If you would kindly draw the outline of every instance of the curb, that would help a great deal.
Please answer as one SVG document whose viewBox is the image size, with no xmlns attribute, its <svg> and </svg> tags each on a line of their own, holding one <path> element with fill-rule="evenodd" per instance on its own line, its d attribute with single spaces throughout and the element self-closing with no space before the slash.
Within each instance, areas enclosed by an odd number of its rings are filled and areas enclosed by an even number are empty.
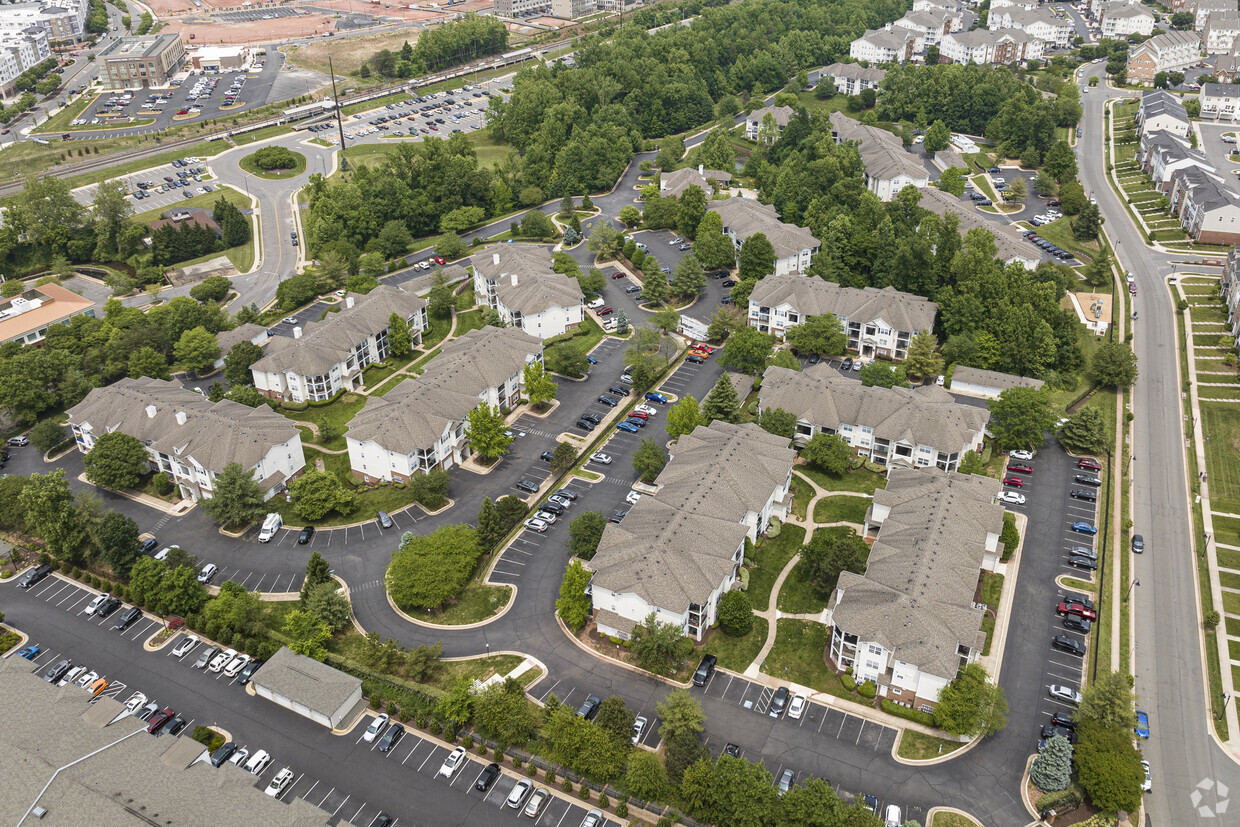
<svg viewBox="0 0 1240 827">
<path fill-rule="evenodd" d="M 677 682 L 663 676 L 644 670 L 620 660 L 606 656 L 590 648 L 580 641 L 567 627 L 557 613 L 555 617 L 556 623 L 564 634 L 580 649 L 593 657 L 618 666 L 648 679 L 656 680 L 670 686 L 687 690 L 692 688 L 691 679 L 683 683 Z"/>
<path fill-rule="evenodd" d="M 419 620 L 411 616 L 395 604 L 385 583 L 383 588 L 385 599 L 392 610 L 404 620 L 412 624 L 423 628 L 445 630 L 464 630 L 482 627 L 502 618 L 514 605 L 518 591 L 517 587 L 510 584 L 491 583 L 483 579 L 482 585 L 502 586 L 511 589 L 511 595 L 506 605 L 496 614 L 489 618 L 472 624 L 458 625 L 437 624 Z M 492 567 L 498 560 L 500 555 L 496 555 Z M 491 572 L 488 568 L 488 577 Z"/>
</svg>

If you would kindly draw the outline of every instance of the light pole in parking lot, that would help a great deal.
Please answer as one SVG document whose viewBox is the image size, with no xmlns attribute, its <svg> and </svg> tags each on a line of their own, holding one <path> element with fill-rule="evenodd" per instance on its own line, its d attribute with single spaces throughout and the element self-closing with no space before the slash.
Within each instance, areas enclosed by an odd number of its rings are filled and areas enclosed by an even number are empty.
<svg viewBox="0 0 1240 827">
<path fill-rule="evenodd" d="M 1134 579 L 1130 584 L 1123 601 L 1126 604 L 1129 600 L 1132 592 L 1134 588 L 1140 586 L 1139 580 Z"/>
</svg>

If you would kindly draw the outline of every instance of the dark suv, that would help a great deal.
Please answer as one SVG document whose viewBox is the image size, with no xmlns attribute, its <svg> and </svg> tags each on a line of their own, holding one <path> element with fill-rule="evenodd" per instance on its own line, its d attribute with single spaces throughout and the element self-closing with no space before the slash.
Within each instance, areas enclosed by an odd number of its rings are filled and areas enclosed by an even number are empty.
<svg viewBox="0 0 1240 827">
<path fill-rule="evenodd" d="M 124 630 L 141 617 L 142 613 L 140 609 L 136 607 L 132 607 L 119 616 L 113 627 L 116 630 Z"/>
<path fill-rule="evenodd" d="M 46 577 L 52 572 L 52 566 L 49 564 L 42 564 L 30 570 L 24 574 L 17 584 L 18 588 L 28 589 L 39 582 Z"/>
<path fill-rule="evenodd" d="M 1135 553 L 1143 553 L 1145 547 L 1143 537 L 1141 534 L 1134 534 L 1131 541 L 1132 551 Z"/>
<path fill-rule="evenodd" d="M 772 698 L 768 710 L 770 717 L 777 718 L 782 715 L 786 707 L 790 693 L 787 687 L 782 686 L 777 689 Z"/>
<path fill-rule="evenodd" d="M 693 676 L 693 684 L 700 687 L 705 685 L 714 671 L 717 664 L 717 657 L 712 654 L 706 654 L 702 659 L 696 671 Z"/>
<path fill-rule="evenodd" d="M 1056 635 L 1052 640 L 1051 645 L 1055 649 L 1079 656 L 1084 656 L 1086 652 L 1085 644 L 1067 635 Z"/>
<path fill-rule="evenodd" d="M 597 716 L 599 708 L 601 704 L 601 699 L 595 695 L 589 695 L 577 712 L 577 716 L 583 718 L 588 721 L 592 721 Z"/>
</svg>

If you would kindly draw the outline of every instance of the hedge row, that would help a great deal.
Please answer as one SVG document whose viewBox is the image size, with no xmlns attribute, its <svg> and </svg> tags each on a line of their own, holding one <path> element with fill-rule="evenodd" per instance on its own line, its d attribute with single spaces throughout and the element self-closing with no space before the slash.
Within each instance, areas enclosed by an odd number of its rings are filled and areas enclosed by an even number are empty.
<svg viewBox="0 0 1240 827">
<path fill-rule="evenodd" d="M 901 718 L 919 723 L 928 726 L 934 726 L 934 718 L 932 714 L 909 708 L 888 699 L 883 699 L 881 703 L 881 707 L 883 711 Z"/>
</svg>

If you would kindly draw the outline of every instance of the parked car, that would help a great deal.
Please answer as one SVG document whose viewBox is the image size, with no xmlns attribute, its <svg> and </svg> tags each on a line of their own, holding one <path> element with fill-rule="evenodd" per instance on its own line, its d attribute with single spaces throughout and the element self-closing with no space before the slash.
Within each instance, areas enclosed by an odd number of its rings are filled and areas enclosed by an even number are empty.
<svg viewBox="0 0 1240 827">
<path fill-rule="evenodd" d="M 644 399 L 662 404 L 668 404 L 668 397 L 661 393 L 657 392 L 650 392 L 645 394 Z"/>
<path fill-rule="evenodd" d="M 51 683 L 55 683 L 65 676 L 71 667 L 72 663 L 69 659 L 62 659 L 50 667 L 46 672 L 44 676 L 45 681 Z"/>
<path fill-rule="evenodd" d="M 172 720 L 176 713 L 172 708 L 165 708 L 165 709 L 151 716 L 148 722 L 147 732 L 150 734 L 155 734 Z"/>
<path fill-rule="evenodd" d="M 609 407 L 615 407 L 619 404 L 619 400 L 613 397 L 606 395 L 600 395 L 597 401 Z"/>
<path fill-rule="evenodd" d="M 799 694 L 794 695 L 789 704 L 788 711 L 788 717 L 795 720 L 799 720 L 804 712 L 807 705 L 807 697 L 803 694 Z"/>
<path fill-rule="evenodd" d="M 392 529 L 395 525 L 394 521 L 386 511 L 381 510 L 377 512 L 376 519 L 381 529 Z"/>
<path fill-rule="evenodd" d="M 632 730 L 631 743 L 635 745 L 639 742 L 649 721 L 643 716 L 636 716 Z"/>
<path fill-rule="evenodd" d="M 639 430 L 637 425 L 630 421 L 626 420 L 627 421 L 620 422 L 616 424 L 616 428 L 623 431 L 635 433 Z"/>
<path fill-rule="evenodd" d="M 1063 618 L 1062 625 L 1066 628 L 1072 631 L 1088 634 L 1092 627 L 1092 621 L 1072 615 Z"/>
<path fill-rule="evenodd" d="M 529 529 L 541 533 L 546 532 L 550 525 L 545 521 L 536 517 L 532 517 L 525 520 L 522 524 Z"/>
<path fill-rule="evenodd" d="M 214 657 L 208 667 L 209 671 L 219 673 L 227 663 L 231 661 L 238 653 L 233 649 L 229 648 Z"/>
<path fill-rule="evenodd" d="M 796 774 L 790 769 L 785 769 L 781 775 L 777 787 L 777 792 L 781 797 L 791 789 Z"/>
<path fill-rule="evenodd" d="M 612 459 L 607 453 L 597 452 L 590 456 L 590 461 L 605 465 L 611 464 Z"/>
<path fill-rule="evenodd" d="M 1014 487 L 1023 487 L 1024 481 L 1022 478 L 1009 476 L 1004 478 L 1002 481 L 1003 485 Z"/>
<path fill-rule="evenodd" d="M 238 677 L 237 684 L 243 686 L 251 680 L 253 676 L 264 663 L 262 659 L 254 659 L 249 662 L 241 671 Z"/>
<path fill-rule="evenodd" d="M 218 571 L 218 566 L 213 563 L 207 563 L 202 568 L 197 578 L 199 583 L 206 584 L 210 582 Z"/>
<path fill-rule="evenodd" d="M 589 695 L 578 709 L 577 716 L 583 718 L 588 721 L 592 721 L 597 716 L 601 700 L 597 695 Z"/>
<path fill-rule="evenodd" d="M 693 684 L 696 686 L 705 686 L 717 666 L 718 658 L 712 654 L 705 654 L 700 662 L 698 667 L 693 676 Z"/>
<path fill-rule="evenodd" d="M 218 647 L 214 646 L 209 646 L 201 653 L 192 667 L 196 669 L 202 669 L 206 667 L 216 655 L 220 651 Z"/>
<path fill-rule="evenodd" d="M 1025 496 L 1019 492 L 1005 490 L 999 493 L 997 497 L 1002 502 L 1014 504 L 1024 504 L 1026 500 Z"/>
<path fill-rule="evenodd" d="M 1077 463 L 1077 468 L 1080 469 L 1097 472 L 1101 470 L 1101 466 L 1097 459 L 1090 458 L 1080 458 Z"/>
<path fill-rule="evenodd" d="M 1073 602 L 1060 602 L 1057 606 L 1057 612 L 1060 616 L 1075 615 L 1092 621 L 1097 619 L 1097 613 L 1094 609 L 1089 609 L 1080 604 Z"/>
<path fill-rule="evenodd" d="M 388 752 L 395 747 L 404 734 L 405 730 L 403 726 L 399 723 L 392 723 L 386 730 L 377 745 L 378 751 L 382 753 Z"/>
<path fill-rule="evenodd" d="M 536 493 L 539 487 L 537 484 L 529 480 L 522 479 L 515 484 L 518 489 L 530 493 Z"/>
<path fill-rule="evenodd" d="M 41 647 L 36 644 L 31 644 L 18 650 L 17 655 L 23 659 L 34 660 L 41 651 Z"/>
<path fill-rule="evenodd" d="M 1098 487 L 1102 485 L 1102 481 L 1098 477 L 1086 474 L 1078 474 L 1073 477 L 1074 482 L 1078 484 Z"/>
<path fill-rule="evenodd" d="M 1067 562 L 1074 567 L 1091 571 L 1096 570 L 1098 566 L 1097 561 L 1083 555 L 1073 554 L 1069 554 Z"/>
<path fill-rule="evenodd" d="M 1034 473 L 1033 467 L 1027 464 L 1019 463 L 1015 464 L 1009 464 L 1008 471 L 1027 475 L 1030 475 Z"/>
<path fill-rule="evenodd" d="M 287 767 L 280 770 L 272 779 L 265 791 L 266 796 L 274 797 L 278 797 L 291 782 L 294 776 L 293 771 Z"/>
<path fill-rule="evenodd" d="M 245 769 L 253 775 L 257 776 L 261 774 L 271 762 L 272 759 L 269 753 L 260 749 L 253 755 L 245 765 Z"/>
<path fill-rule="evenodd" d="M 506 800 L 506 805 L 511 808 L 518 809 L 523 805 L 533 788 L 533 783 L 528 779 L 520 779 L 510 792 Z"/>
<path fill-rule="evenodd" d="M 111 595 L 107 592 L 103 592 L 94 597 L 86 608 L 84 614 L 89 617 L 95 615 L 104 604 L 110 599 Z"/>
<path fill-rule="evenodd" d="M 1049 694 L 1054 698 L 1071 703 L 1079 705 L 1082 700 L 1082 696 L 1080 692 L 1069 687 L 1058 685 L 1052 685 L 1048 687 Z"/>
<path fill-rule="evenodd" d="M 212 766 L 218 768 L 230 758 L 237 751 L 237 743 L 228 741 L 211 753 L 210 760 Z"/>
<path fill-rule="evenodd" d="M 545 805 L 547 800 L 550 796 L 549 792 L 544 788 L 536 788 L 530 797 L 523 810 L 523 814 L 528 817 L 537 818 Z"/>
<path fill-rule="evenodd" d="M 1070 491 L 1070 495 L 1072 498 L 1092 502 L 1097 502 L 1097 491 L 1090 489 L 1074 489 Z"/>
<path fill-rule="evenodd" d="M 1134 730 L 1137 736 L 1143 739 L 1150 739 L 1150 726 L 1148 714 L 1144 711 L 1139 709 L 1136 710 L 1137 724 Z"/>
<path fill-rule="evenodd" d="M 1071 528 L 1074 531 L 1091 535 L 1096 535 L 1098 530 L 1095 526 L 1088 522 L 1084 521 L 1073 521 Z"/>
<path fill-rule="evenodd" d="M 500 767 L 497 763 L 493 762 L 487 765 L 477 779 L 475 783 L 475 789 L 481 792 L 487 792 L 495 782 L 502 774 Z"/>
<path fill-rule="evenodd" d="M 230 662 L 223 671 L 227 677 L 236 677 L 240 672 L 251 660 L 250 656 L 245 654 L 240 654 Z"/>
<path fill-rule="evenodd" d="M 113 625 L 113 630 L 124 631 L 137 620 L 142 616 L 142 611 L 137 607 L 130 607 L 116 619 Z"/>
<path fill-rule="evenodd" d="M 1141 534 L 1133 534 L 1131 541 L 1131 545 L 1133 553 L 1143 553 L 1145 547 L 1143 537 Z"/>
<path fill-rule="evenodd" d="M 298 535 L 297 544 L 301 545 L 305 545 L 309 543 L 313 537 L 316 529 L 312 526 L 305 526 Z"/>
<path fill-rule="evenodd" d="M 1054 648 L 1061 651 L 1080 656 L 1084 656 L 1086 652 L 1085 644 L 1067 635 L 1057 635 L 1052 638 L 1051 646 Z"/>
<path fill-rule="evenodd" d="M 172 651 L 173 656 L 179 658 L 190 652 L 199 641 L 196 635 L 187 635 L 182 639 Z"/>
<path fill-rule="evenodd" d="M 775 692 L 771 699 L 768 709 L 768 713 L 770 717 L 777 718 L 783 714 L 788 703 L 790 692 L 786 686 L 781 686 Z"/>
</svg>

